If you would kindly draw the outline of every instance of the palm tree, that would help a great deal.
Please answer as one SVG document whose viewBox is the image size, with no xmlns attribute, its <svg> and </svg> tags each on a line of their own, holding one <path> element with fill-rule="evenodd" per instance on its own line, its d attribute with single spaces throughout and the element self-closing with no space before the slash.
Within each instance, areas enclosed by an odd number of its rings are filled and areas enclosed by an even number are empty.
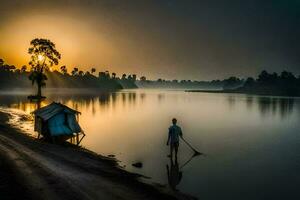
<svg viewBox="0 0 300 200">
<path fill-rule="evenodd" d="M 105 75 L 107 80 L 111 79 L 110 78 L 110 74 L 109 71 L 105 71 Z"/>
<path fill-rule="evenodd" d="M 116 73 L 114 71 L 112 74 L 112 79 L 116 79 Z"/>
<path fill-rule="evenodd" d="M 96 69 L 94 68 L 91 69 L 91 74 L 94 74 L 96 71 Z"/>
<path fill-rule="evenodd" d="M 78 73 L 79 70 L 76 66 L 72 71 L 72 73 L 71 71 L 72 76 L 76 76 Z"/>
<path fill-rule="evenodd" d="M 81 69 L 78 73 L 79 76 L 83 76 L 84 74 L 84 73 Z"/>
<path fill-rule="evenodd" d="M 60 69 L 63 75 L 66 75 L 67 73 L 67 68 L 64 64 L 64 66 L 61 66 Z"/>
</svg>

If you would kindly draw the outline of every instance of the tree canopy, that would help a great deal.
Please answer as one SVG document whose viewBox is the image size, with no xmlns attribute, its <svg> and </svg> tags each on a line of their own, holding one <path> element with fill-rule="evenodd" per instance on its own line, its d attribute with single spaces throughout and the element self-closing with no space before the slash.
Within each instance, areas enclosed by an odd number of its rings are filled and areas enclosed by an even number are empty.
<svg viewBox="0 0 300 200">
<path fill-rule="evenodd" d="M 40 97 L 42 96 L 41 89 L 41 87 L 46 85 L 47 76 L 43 73 L 49 70 L 53 65 L 57 65 L 61 56 L 61 54 L 56 50 L 55 45 L 54 43 L 47 39 L 37 38 L 35 39 L 34 39 L 30 42 L 30 46 L 28 50 L 28 52 L 31 56 L 31 58 L 29 64 L 31 67 L 31 73 L 29 76 L 29 80 L 31 80 L 33 85 L 36 83 L 37 85 L 37 96 Z"/>
</svg>

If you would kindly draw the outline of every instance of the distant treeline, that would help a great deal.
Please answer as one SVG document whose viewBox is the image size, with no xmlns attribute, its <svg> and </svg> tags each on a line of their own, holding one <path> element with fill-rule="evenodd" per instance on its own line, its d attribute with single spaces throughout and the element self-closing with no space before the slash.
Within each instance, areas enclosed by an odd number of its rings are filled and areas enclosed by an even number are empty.
<svg viewBox="0 0 300 200">
<path fill-rule="evenodd" d="M 231 77 L 223 80 L 203 81 L 179 80 L 167 80 L 159 79 L 155 81 L 151 80 L 147 80 L 143 77 L 135 83 L 139 86 L 137 87 L 148 88 L 159 88 L 190 89 L 195 91 L 202 90 L 217 92 L 244 93 L 255 94 L 268 95 L 291 96 L 300 96 L 300 76 L 297 77 L 291 72 L 284 71 L 279 74 L 275 73 L 269 73 L 265 70 L 260 73 L 256 79 L 251 77 L 246 79 L 242 79 L 237 77 Z"/>
<path fill-rule="evenodd" d="M 275 73 L 269 73 L 265 70 L 260 73 L 257 78 L 250 77 L 246 79 L 242 79 L 234 76 L 223 80 L 202 81 L 182 80 L 169 80 L 159 79 L 155 81 L 153 80 L 148 80 L 144 75 L 138 80 L 136 74 L 128 75 L 124 74 L 120 77 L 117 77 L 116 73 L 109 73 L 108 71 L 100 72 L 96 75 L 96 69 L 94 68 L 85 72 L 75 67 L 69 74 L 66 66 L 61 66 L 60 71 L 46 72 L 48 88 L 94 88 L 102 90 L 112 90 L 138 88 L 164 88 L 200 90 L 219 90 L 220 92 L 243 93 L 270 95 L 293 96 L 300 96 L 300 76 L 297 77 L 291 72 L 284 71 L 279 74 Z M 32 85 L 28 78 L 30 72 L 25 65 L 18 69 L 15 66 L 6 64 L 1 58 L 0 61 L 0 90 L 8 90 L 11 88 L 27 88 L 32 87 Z"/>
<path fill-rule="evenodd" d="M 136 79 L 136 75 L 129 75 L 123 74 L 121 78 L 117 77 L 115 72 L 111 74 L 107 71 L 103 72 L 99 72 L 98 75 L 95 75 L 97 69 L 93 68 L 89 71 L 84 72 L 78 68 L 75 67 L 69 75 L 66 66 L 61 66 L 59 71 L 48 71 L 45 73 L 47 77 L 47 88 L 93 88 L 101 90 L 113 90 L 133 88 L 137 88 L 135 83 Z M 11 88 L 28 88 L 32 87 L 32 84 L 28 77 L 29 77 L 30 72 L 25 65 L 18 69 L 15 66 L 6 64 L 1 58 L 0 61 L 0 90 L 8 90 Z"/>
<path fill-rule="evenodd" d="M 240 87 L 244 84 L 245 80 L 235 77 L 231 77 L 227 79 L 222 80 L 202 81 L 182 80 L 169 80 L 159 79 L 155 81 L 151 80 L 146 80 L 146 78 L 145 77 L 141 77 L 141 79 L 137 81 L 136 82 L 137 86 L 141 88 L 159 88 L 180 89 L 203 89 L 207 90 L 209 89 L 213 90 L 230 89 L 234 89 Z"/>
<path fill-rule="evenodd" d="M 268 95 L 289 96 L 300 96 L 300 76 L 297 77 L 291 72 L 284 71 L 280 73 L 282 74 L 272 73 L 268 73 L 268 72 L 264 70 L 259 75 L 257 79 L 250 77 L 246 80 L 242 87 L 233 90 L 233 92 L 236 92 L 252 94 Z"/>
</svg>

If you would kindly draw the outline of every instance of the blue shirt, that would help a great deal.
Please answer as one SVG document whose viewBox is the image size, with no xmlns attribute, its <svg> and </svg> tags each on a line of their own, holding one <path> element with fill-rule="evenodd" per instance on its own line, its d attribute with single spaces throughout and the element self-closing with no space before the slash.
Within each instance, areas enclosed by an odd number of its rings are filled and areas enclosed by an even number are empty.
<svg viewBox="0 0 300 200">
<path fill-rule="evenodd" d="M 182 136 L 182 131 L 180 127 L 176 125 L 173 125 L 169 127 L 169 136 L 168 140 L 169 139 L 171 143 L 174 143 L 179 142 L 179 136 Z"/>
</svg>

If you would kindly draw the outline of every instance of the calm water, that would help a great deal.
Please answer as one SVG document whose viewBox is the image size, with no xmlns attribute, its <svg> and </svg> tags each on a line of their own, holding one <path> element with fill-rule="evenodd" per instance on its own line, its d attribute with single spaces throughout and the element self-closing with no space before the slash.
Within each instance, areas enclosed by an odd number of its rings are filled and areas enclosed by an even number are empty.
<svg viewBox="0 0 300 200">
<path fill-rule="evenodd" d="M 120 92 L 94 95 L 86 94 L 68 95 L 64 93 L 48 94 L 48 98 L 42 105 L 55 101 L 63 103 L 81 112 L 80 123 L 87 136 L 83 141 L 82 146 L 104 155 L 114 154 L 121 161 L 120 166 L 126 166 L 127 170 L 139 173 L 152 178 L 147 181 L 156 182 L 168 186 L 168 179 L 167 166 L 169 166 L 169 179 L 179 190 L 196 196 L 201 199 L 299 199 L 300 173 L 300 98 L 292 98 L 269 97 L 227 94 L 189 93 L 181 91 L 145 90 L 133 90 Z M 172 117 L 176 117 L 183 130 L 184 137 L 198 149 L 208 155 L 196 157 L 190 160 L 193 153 L 183 142 L 180 145 L 178 166 L 167 158 L 168 149 L 166 145 L 167 131 Z M 0 95 L 0 107 L 15 108 L 29 113 L 34 110 L 36 105 L 28 103 L 25 95 Z M 142 162 L 144 166 L 140 170 L 130 165 L 135 162 Z"/>
</svg>

